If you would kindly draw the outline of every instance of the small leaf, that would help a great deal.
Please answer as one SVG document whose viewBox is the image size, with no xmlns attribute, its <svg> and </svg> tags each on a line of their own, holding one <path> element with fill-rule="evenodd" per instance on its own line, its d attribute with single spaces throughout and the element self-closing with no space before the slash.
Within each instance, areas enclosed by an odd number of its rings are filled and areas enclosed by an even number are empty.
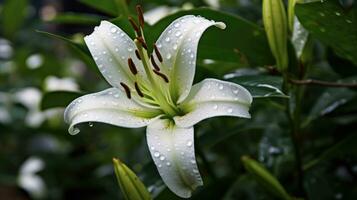
<svg viewBox="0 0 357 200">
<path fill-rule="evenodd" d="M 266 168 L 259 163 L 253 159 L 247 156 L 243 156 L 241 159 L 243 163 L 245 168 L 249 173 L 253 175 L 253 176 L 258 182 L 260 184 L 264 187 L 273 195 L 280 199 L 288 200 L 292 199 L 279 182 Z"/>
<path fill-rule="evenodd" d="M 148 200 L 152 199 L 149 192 L 148 191 L 145 186 L 138 178 L 132 170 L 131 170 L 123 163 L 120 160 L 113 158 L 113 162 L 115 174 L 122 192 L 126 200 Z"/>
<path fill-rule="evenodd" d="M 288 96 L 282 92 L 282 85 L 283 81 L 281 77 L 265 75 L 254 75 L 249 76 L 241 76 L 230 79 L 228 80 L 234 82 L 244 87 L 252 94 L 253 98 L 264 98 L 275 97 L 288 98 Z"/>
<path fill-rule="evenodd" d="M 52 91 L 54 92 L 49 92 L 44 94 L 41 103 L 41 110 L 42 110 L 59 107 L 65 107 L 73 100 L 78 97 L 82 96 L 83 94 L 78 92 L 64 91 Z"/>
</svg>

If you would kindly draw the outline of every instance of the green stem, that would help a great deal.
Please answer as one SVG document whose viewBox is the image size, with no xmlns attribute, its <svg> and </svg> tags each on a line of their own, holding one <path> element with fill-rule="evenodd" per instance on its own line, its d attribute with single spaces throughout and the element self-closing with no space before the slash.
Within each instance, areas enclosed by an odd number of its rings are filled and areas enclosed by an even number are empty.
<svg viewBox="0 0 357 200">
<path fill-rule="evenodd" d="M 300 109 L 301 111 L 301 105 L 302 89 L 299 87 L 292 87 L 292 89 L 290 84 L 289 86 L 289 81 L 288 77 L 286 73 L 285 72 L 283 76 L 284 80 L 283 87 L 285 93 L 287 94 L 291 94 L 293 95 L 286 104 L 286 113 L 289 120 L 290 125 L 291 129 L 290 131 L 290 135 L 293 145 L 294 152 L 296 165 L 298 188 L 298 195 L 306 196 L 305 193 L 303 185 L 304 172 L 303 171 L 303 165 L 301 152 L 299 146 L 299 136 L 301 124 L 301 114 Z M 294 101 L 295 105 L 294 108 L 291 108 L 292 101 Z M 291 109 L 293 110 L 291 113 Z"/>
</svg>

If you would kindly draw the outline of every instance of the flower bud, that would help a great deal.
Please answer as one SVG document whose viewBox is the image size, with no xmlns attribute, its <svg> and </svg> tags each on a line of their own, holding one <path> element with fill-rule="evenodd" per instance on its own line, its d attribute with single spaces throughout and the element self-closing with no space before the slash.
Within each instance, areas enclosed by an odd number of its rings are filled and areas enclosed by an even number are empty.
<svg viewBox="0 0 357 200">
<path fill-rule="evenodd" d="M 288 27 L 287 26 L 287 19 L 284 5 L 282 0 L 263 0 L 263 20 L 265 29 L 270 47 L 271 50 L 276 61 L 277 65 L 279 71 L 285 71 L 288 66 L 287 38 Z"/>
<path fill-rule="evenodd" d="M 114 168 L 115 173 L 120 187 L 126 200 L 150 200 L 152 199 L 149 192 L 148 191 L 145 186 L 138 178 L 133 171 L 132 171 L 123 163 L 120 160 L 113 158 L 113 162 Z"/>
</svg>

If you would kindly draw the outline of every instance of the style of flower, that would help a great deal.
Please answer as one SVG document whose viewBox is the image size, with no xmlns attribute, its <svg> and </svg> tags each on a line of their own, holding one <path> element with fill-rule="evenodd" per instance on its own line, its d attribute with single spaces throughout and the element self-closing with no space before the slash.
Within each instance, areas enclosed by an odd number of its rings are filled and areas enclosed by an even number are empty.
<svg viewBox="0 0 357 200">
<path fill-rule="evenodd" d="M 251 95 L 245 88 L 233 83 L 212 79 L 206 79 L 192 86 L 195 72 L 196 59 L 199 40 L 204 31 L 212 25 L 224 30 L 225 23 L 212 21 L 199 16 L 188 15 L 178 18 L 167 27 L 153 46 L 153 52 L 149 54 L 143 31 L 144 23 L 141 12 L 139 12 L 139 26 L 132 18 L 130 21 L 136 33 L 134 41 L 118 27 L 107 21 L 102 21 L 100 25 L 94 29 L 93 33 L 85 37 L 85 41 L 100 71 L 112 88 L 96 93 L 83 96 L 75 100 L 66 108 L 64 116 L 66 122 L 70 124 L 69 132 L 76 135 L 80 130 L 75 125 L 85 122 L 100 122 L 123 127 L 135 128 L 147 126 L 146 135 L 149 150 L 160 175 L 168 188 L 180 197 L 189 198 L 196 187 L 203 184 L 196 162 L 194 150 L 194 125 L 204 119 L 216 116 L 233 116 L 247 118 L 251 117 L 248 111 L 252 101 Z"/>
</svg>

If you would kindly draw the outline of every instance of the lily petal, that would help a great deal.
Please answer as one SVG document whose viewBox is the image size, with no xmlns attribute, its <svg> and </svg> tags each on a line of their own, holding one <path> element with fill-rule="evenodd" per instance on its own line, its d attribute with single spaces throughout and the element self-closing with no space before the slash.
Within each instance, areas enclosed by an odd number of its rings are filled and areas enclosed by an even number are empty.
<svg viewBox="0 0 357 200">
<path fill-rule="evenodd" d="M 202 120 L 212 117 L 217 116 L 233 116 L 246 118 L 250 118 L 249 109 L 252 102 L 252 97 L 250 93 L 243 87 L 237 84 L 229 82 L 217 80 L 218 79 L 206 79 L 201 82 L 193 86 L 191 91 L 189 95 L 182 104 L 181 107 L 187 115 L 182 116 L 178 116 L 174 118 L 176 125 L 180 127 L 190 127 Z"/>
<path fill-rule="evenodd" d="M 212 20 L 211 21 L 199 16 L 187 15 L 177 19 L 168 26 L 158 39 L 156 44 L 163 57 L 163 72 L 168 75 L 171 82 L 170 85 L 170 92 L 174 102 L 179 102 L 186 98 L 191 88 L 195 72 L 197 49 L 200 38 L 204 31 L 209 27 L 214 25 L 222 29 L 225 29 L 225 24 L 221 22 L 216 22 Z"/>
<path fill-rule="evenodd" d="M 85 37 L 84 39 L 99 69 L 103 75 L 106 80 L 114 87 L 121 88 L 120 82 L 123 82 L 132 86 L 133 82 L 134 76 L 130 71 L 128 64 L 128 58 L 131 58 L 135 64 L 139 73 L 138 72 L 138 76 L 145 77 L 144 69 L 141 62 L 137 58 L 135 54 L 135 50 L 136 48 L 135 44 L 129 36 L 125 32 L 115 25 L 107 21 L 102 21 L 99 27 L 95 27 L 95 28 L 93 33 Z"/>
<path fill-rule="evenodd" d="M 77 134 L 80 130 L 74 126 L 84 122 L 101 122 L 123 127 L 133 128 L 146 126 L 152 119 L 160 114 L 160 111 L 152 108 L 146 107 L 132 99 L 128 99 L 122 90 L 115 88 L 111 88 L 100 92 L 91 94 L 85 95 L 74 100 L 66 109 L 64 115 L 65 122 L 70 124 L 69 132 L 72 134 Z"/>
<path fill-rule="evenodd" d="M 184 128 L 180 128 L 174 125 L 173 121 L 166 119 L 157 119 L 148 125 L 147 130 L 147 140 L 151 155 L 163 180 L 170 190 L 179 196 L 185 198 L 190 197 L 193 190 L 197 187 L 203 184 L 196 162 L 194 150 L 194 143 L 193 138 L 194 131 L 193 127 Z"/>
</svg>

